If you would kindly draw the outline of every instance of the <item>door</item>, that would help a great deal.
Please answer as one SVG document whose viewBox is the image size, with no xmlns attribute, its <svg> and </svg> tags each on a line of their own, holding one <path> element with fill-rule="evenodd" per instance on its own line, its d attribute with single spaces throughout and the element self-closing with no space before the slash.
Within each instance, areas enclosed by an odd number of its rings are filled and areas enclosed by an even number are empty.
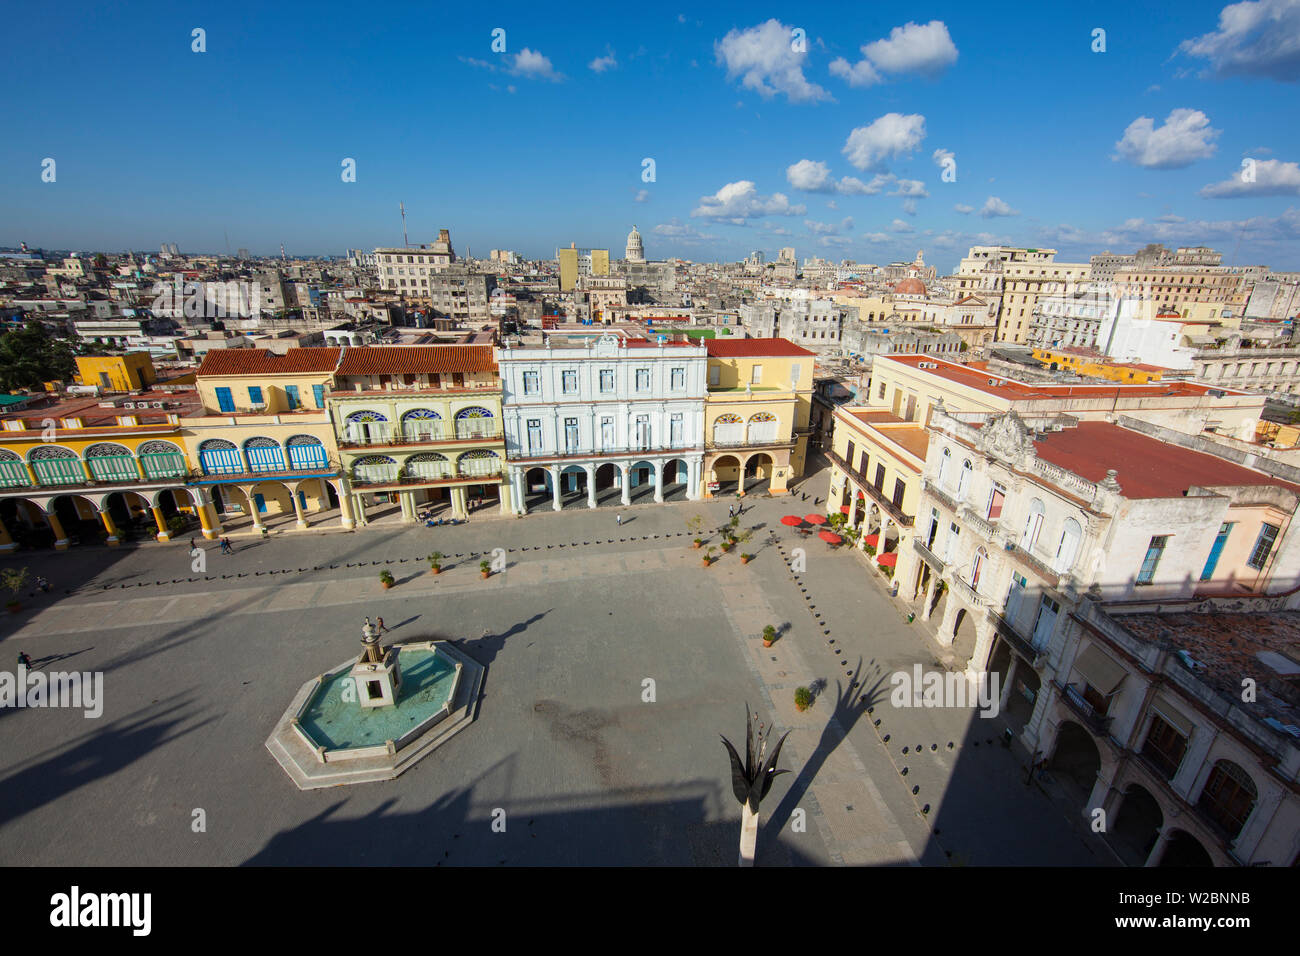
<svg viewBox="0 0 1300 956">
<path fill-rule="evenodd" d="M 641 415 L 636 417 L 635 425 L 637 448 L 643 450 L 649 448 L 650 442 L 650 431 L 649 416 L 645 415 Z"/>
<path fill-rule="evenodd" d="M 254 502 L 256 509 L 259 514 L 265 514 L 267 511 L 266 503 L 263 495 L 259 493 L 253 495 Z"/>
<path fill-rule="evenodd" d="M 1044 594 L 1041 600 L 1039 612 L 1032 639 L 1032 643 L 1035 650 L 1040 651 L 1044 650 L 1051 638 L 1057 616 L 1059 612 L 1059 604 Z"/>
<path fill-rule="evenodd" d="M 1216 537 L 1206 563 L 1200 577 L 1201 582 L 1212 578 L 1232 527 L 1232 523 L 1223 523 Z"/>
<path fill-rule="evenodd" d="M 611 449 L 615 446 L 614 425 L 614 421 L 612 417 L 602 417 L 601 422 L 601 435 L 602 449 Z"/>
<path fill-rule="evenodd" d="M 528 449 L 529 453 L 533 455 L 540 454 L 542 449 L 542 441 L 541 424 L 540 420 L 527 420 L 527 433 Z"/>
<path fill-rule="evenodd" d="M 1027 583 L 1027 579 L 1019 573 L 1013 572 L 1011 584 L 1009 588 L 1005 604 L 1004 615 L 1005 619 L 1014 625 L 1019 616 Z"/>
<path fill-rule="evenodd" d="M 577 418 L 565 418 L 565 440 L 566 452 L 571 454 L 579 451 L 578 422 Z"/>
</svg>

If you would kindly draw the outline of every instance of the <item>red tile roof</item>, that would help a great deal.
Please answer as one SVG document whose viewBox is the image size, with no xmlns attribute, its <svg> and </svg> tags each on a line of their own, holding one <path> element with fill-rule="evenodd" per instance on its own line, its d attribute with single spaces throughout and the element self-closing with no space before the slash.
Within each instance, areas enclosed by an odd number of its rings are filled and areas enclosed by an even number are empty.
<svg viewBox="0 0 1300 956">
<path fill-rule="evenodd" d="M 497 367 L 491 346 L 475 345 L 439 345 L 435 346 L 361 346 L 346 349 L 338 371 L 340 375 L 418 374 L 434 373 L 495 371 Z"/>
<path fill-rule="evenodd" d="M 209 351 L 195 374 L 199 376 L 308 373 L 333 371 L 337 364 L 341 349 L 337 347 L 309 347 L 305 348 L 291 348 L 282 356 L 265 349 L 238 349 L 216 348 Z"/>
<path fill-rule="evenodd" d="M 706 340 L 707 353 L 712 357 L 789 356 L 815 356 L 816 353 L 795 344 L 783 338 L 761 338 L 749 339 L 716 338 Z"/>
<path fill-rule="evenodd" d="M 1275 485 L 1300 493 L 1300 487 L 1214 456 L 1163 442 L 1140 433 L 1107 422 L 1080 422 L 1078 426 L 1047 434 L 1033 445 L 1038 457 L 1094 482 L 1102 480 L 1108 469 L 1115 469 L 1123 496 L 1130 499 L 1181 497 L 1192 486 L 1203 487 Z"/>
</svg>

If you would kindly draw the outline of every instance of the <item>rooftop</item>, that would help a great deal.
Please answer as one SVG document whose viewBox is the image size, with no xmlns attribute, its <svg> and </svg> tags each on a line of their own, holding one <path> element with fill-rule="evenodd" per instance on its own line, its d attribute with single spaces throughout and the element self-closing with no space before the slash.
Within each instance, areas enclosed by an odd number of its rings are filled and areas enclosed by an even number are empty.
<svg viewBox="0 0 1300 956">
<path fill-rule="evenodd" d="M 338 363 L 342 349 L 338 347 L 289 348 L 283 356 L 266 349 L 213 349 L 207 353 L 196 374 L 200 376 L 307 373 L 320 372 L 333 372 Z"/>
<path fill-rule="evenodd" d="M 781 356 L 798 357 L 803 356 L 816 357 L 816 353 L 795 344 L 783 338 L 761 338 L 753 339 L 715 338 L 706 341 L 708 356 L 722 358 L 767 356 L 776 357 Z"/>
<path fill-rule="evenodd" d="M 1109 469 L 1114 469 L 1124 497 L 1130 499 L 1182 497 L 1193 487 L 1279 486 L 1300 494 L 1299 486 L 1211 455 L 1174 445 L 1108 422 L 1080 422 L 1077 426 L 1044 433 L 1034 446 L 1038 457 L 1093 482 L 1102 481 Z"/>
<path fill-rule="evenodd" d="M 419 374 L 458 372 L 476 372 L 495 371 L 497 366 L 490 345 L 448 345 L 414 346 L 365 346 L 347 348 L 337 371 L 341 375 Z"/>
</svg>

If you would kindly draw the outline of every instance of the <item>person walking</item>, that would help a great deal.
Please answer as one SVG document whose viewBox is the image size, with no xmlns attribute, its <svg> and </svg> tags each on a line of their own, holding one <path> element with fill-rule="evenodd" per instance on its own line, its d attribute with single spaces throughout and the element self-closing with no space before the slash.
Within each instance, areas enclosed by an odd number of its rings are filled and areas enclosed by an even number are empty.
<svg viewBox="0 0 1300 956">
<path fill-rule="evenodd" d="M 50 589 L 50 586 L 47 580 L 42 576 L 38 576 L 36 580 L 36 585 L 43 593 L 49 593 Z"/>
<path fill-rule="evenodd" d="M 735 516 L 735 506 L 729 506 L 728 513 L 728 517 L 729 519 Z"/>
<path fill-rule="evenodd" d="M 196 541 L 194 537 L 191 537 L 190 542 L 190 552 L 196 550 Z"/>
<path fill-rule="evenodd" d="M 18 656 L 18 664 L 28 668 L 32 667 L 32 659 L 26 652 L 20 652 Z"/>
<path fill-rule="evenodd" d="M 621 527 L 622 519 L 621 512 L 616 514 L 616 523 L 618 527 Z"/>
<path fill-rule="evenodd" d="M 223 537 L 220 542 L 221 546 L 221 554 L 233 554 L 234 552 L 230 543 L 228 537 Z"/>
</svg>

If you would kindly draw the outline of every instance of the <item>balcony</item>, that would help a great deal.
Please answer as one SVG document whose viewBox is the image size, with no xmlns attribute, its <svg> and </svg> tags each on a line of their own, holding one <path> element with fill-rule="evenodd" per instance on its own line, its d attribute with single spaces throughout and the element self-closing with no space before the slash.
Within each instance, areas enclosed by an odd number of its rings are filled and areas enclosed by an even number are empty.
<svg viewBox="0 0 1300 956">
<path fill-rule="evenodd" d="M 990 607 L 987 612 L 988 619 L 995 628 L 1001 638 L 1032 666 L 1036 666 L 1043 652 L 1035 648 L 1031 641 L 1023 636 L 1002 614 Z"/>
<path fill-rule="evenodd" d="M 721 440 L 713 439 L 706 443 L 707 448 L 713 450 L 719 449 L 762 448 L 773 448 L 792 447 L 795 443 L 794 437 L 782 438 L 763 439 L 753 440 L 742 439 L 732 440 Z"/>
<path fill-rule="evenodd" d="M 962 506 L 958 515 L 964 524 L 985 540 L 995 543 L 999 541 L 997 535 L 998 527 L 978 514 L 968 506 Z"/>
<path fill-rule="evenodd" d="M 921 542 L 920 537 L 913 537 L 912 542 L 913 546 L 916 551 L 937 574 L 942 574 L 945 568 L 945 562 L 937 557 L 937 555 Z"/>
<path fill-rule="evenodd" d="M 187 484 L 216 484 L 253 483 L 270 480 L 284 480 L 308 477 L 334 477 L 342 473 L 338 461 L 329 457 L 324 462 L 296 465 L 291 463 L 278 467 L 261 467 L 256 470 L 242 468 L 238 469 L 206 471 L 202 469 L 192 469 L 187 476 Z"/>
<path fill-rule="evenodd" d="M 626 457 L 635 455 L 654 454 L 667 454 L 674 456 L 697 453 L 702 450 L 700 445 L 680 444 L 657 444 L 652 442 L 627 445 L 606 445 L 599 448 L 581 445 L 554 452 L 530 449 L 526 451 L 522 449 L 511 455 L 511 462 L 541 461 L 546 460 L 595 458 L 613 456 Z"/>
<path fill-rule="evenodd" d="M 1034 574 L 1040 579 L 1048 583 L 1054 588 L 1059 586 L 1062 573 L 1052 568 L 1048 562 L 1017 544 L 1008 542 L 1004 547 L 1007 554 L 1014 560 Z"/>
<path fill-rule="evenodd" d="M 861 491 L 884 510 L 895 523 L 904 527 L 912 527 L 914 523 L 914 517 L 908 515 L 879 489 L 869 483 L 863 475 L 851 469 L 845 461 L 834 451 L 827 451 L 826 455 L 834 464 L 848 475 L 854 487 Z"/>
<path fill-rule="evenodd" d="M 955 574 L 951 580 L 954 593 L 959 595 L 964 601 L 974 607 L 986 607 L 989 601 L 977 592 L 969 583 Z"/>
<path fill-rule="evenodd" d="M 1075 688 L 1072 684 L 1063 684 L 1058 679 L 1051 682 L 1060 693 L 1061 698 L 1080 720 L 1096 735 L 1103 738 L 1109 738 L 1109 728 L 1112 718 L 1099 714 L 1092 706 Z"/>
<path fill-rule="evenodd" d="M 922 478 L 924 490 L 946 507 L 950 511 L 955 514 L 958 512 L 959 508 L 958 502 L 929 478 Z"/>
<path fill-rule="evenodd" d="M 407 475 L 395 470 L 385 474 L 374 473 L 352 476 L 351 485 L 356 489 L 377 490 L 417 486 L 431 486 L 460 483 L 482 483 L 500 481 L 503 474 L 504 462 L 487 469 L 463 469 L 453 472 L 444 472 L 436 474 Z"/>
<path fill-rule="evenodd" d="M 357 436 L 338 440 L 338 447 L 346 449 L 377 448 L 391 447 L 396 448 L 423 445 L 456 444 L 454 443 L 502 441 L 505 436 L 499 427 L 494 429 L 457 429 L 456 435 L 449 435 L 441 431 L 413 435 Z"/>
</svg>

